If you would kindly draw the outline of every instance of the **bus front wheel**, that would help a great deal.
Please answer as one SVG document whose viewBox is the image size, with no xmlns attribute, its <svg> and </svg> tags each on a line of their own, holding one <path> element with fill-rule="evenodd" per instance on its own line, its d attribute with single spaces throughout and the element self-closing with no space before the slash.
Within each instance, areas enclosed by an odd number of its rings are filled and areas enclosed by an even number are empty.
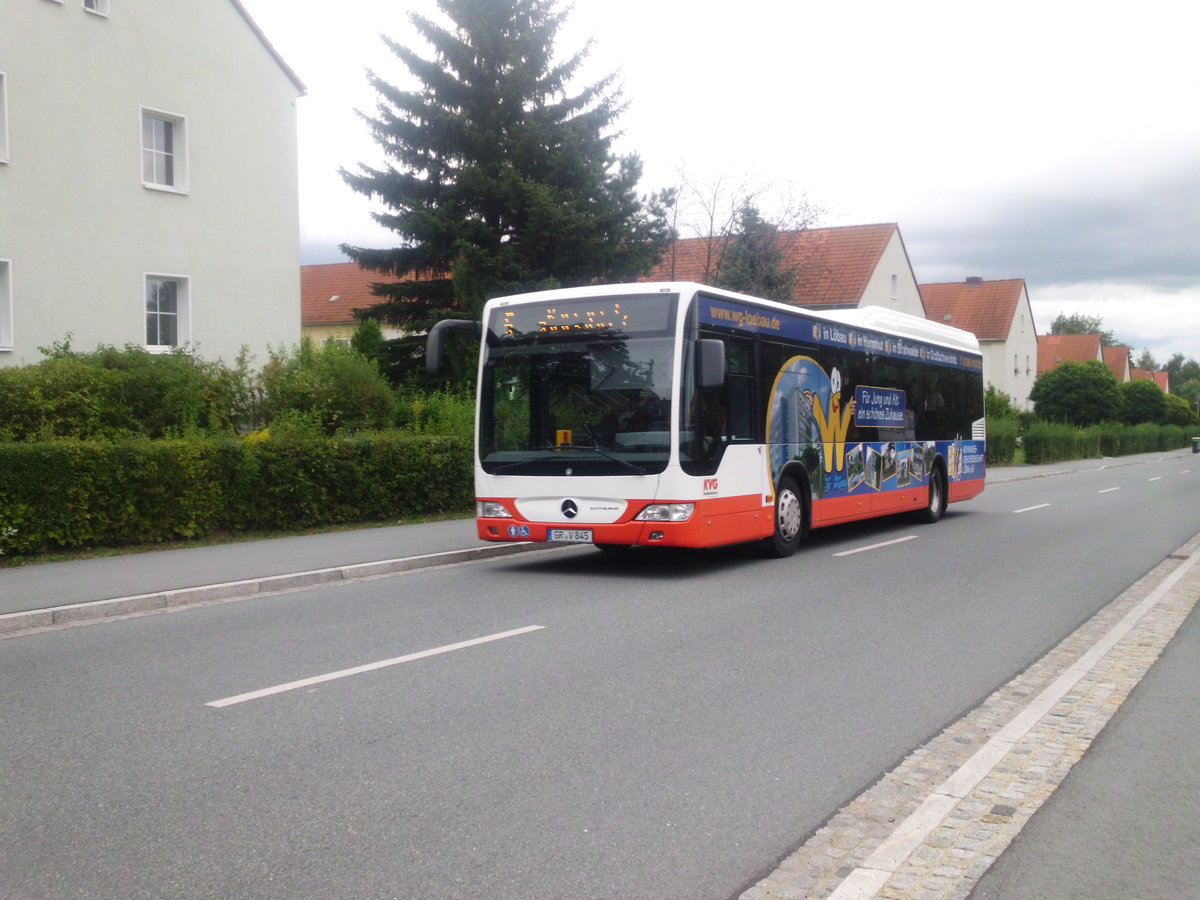
<svg viewBox="0 0 1200 900">
<path fill-rule="evenodd" d="M 795 553 L 804 534 L 805 514 L 805 497 L 793 478 L 785 476 L 780 482 L 776 495 L 775 505 L 774 530 L 772 536 L 763 540 L 759 546 L 765 555 L 778 558 L 788 557 Z"/>
</svg>

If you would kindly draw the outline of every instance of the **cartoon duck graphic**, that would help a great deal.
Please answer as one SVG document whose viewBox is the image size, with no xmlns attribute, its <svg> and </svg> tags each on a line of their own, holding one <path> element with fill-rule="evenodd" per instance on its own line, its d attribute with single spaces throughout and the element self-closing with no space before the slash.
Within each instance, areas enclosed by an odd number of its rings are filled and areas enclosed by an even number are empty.
<svg viewBox="0 0 1200 900">
<path fill-rule="evenodd" d="M 842 405 L 841 390 L 842 386 L 840 371 L 835 366 L 830 373 L 831 394 L 827 413 L 816 394 L 812 394 L 813 411 L 823 442 L 827 445 L 831 445 L 834 452 L 825 454 L 825 470 L 827 474 L 834 470 L 834 454 L 836 454 L 836 467 L 838 471 L 844 470 L 845 454 L 845 440 L 853 415 L 856 403 L 853 399 L 847 404 Z"/>
</svg>

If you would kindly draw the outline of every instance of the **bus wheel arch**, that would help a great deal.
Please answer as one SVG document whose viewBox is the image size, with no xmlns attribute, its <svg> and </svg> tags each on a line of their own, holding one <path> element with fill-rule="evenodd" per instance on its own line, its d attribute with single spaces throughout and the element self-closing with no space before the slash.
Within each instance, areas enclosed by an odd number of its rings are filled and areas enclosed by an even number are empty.
<svg viewBox="0 0 1200 900">
<path fill-rule="evenodd" d="M 926 505 L 918 512 L 918 520 L 929 525 L 935 523 L 942 517 L 947 507 L 948 501 L 948 483 L 946 461 L 939 455 L 934 460 L 930 470 L 929 481 L 929 493 Z"/>
<path fill-rule="evenodd" d="M 776 487 L 773 534 L 760 542 L 760 548 L 765 555 L 778 558 L 782 558 L 793 555 L 811 528 L 811 490 L 807 474 L 802 466 L 796 465 L 784 470 Z"/>
</svg>

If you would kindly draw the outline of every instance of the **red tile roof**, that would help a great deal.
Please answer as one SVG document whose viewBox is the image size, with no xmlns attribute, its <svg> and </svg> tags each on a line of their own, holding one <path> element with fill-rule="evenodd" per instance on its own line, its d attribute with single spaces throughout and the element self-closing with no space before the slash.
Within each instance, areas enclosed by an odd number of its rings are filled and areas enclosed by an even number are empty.
<svg viewBox="0 0 1200 900">
<path fill-rule="evenodd" d="M 382 299 L 372 295 L 371 285 L 384 279 L 380 274 L 362 269 L 356 262 L 317 265 L 305 265 L 301 267 L 301 325 L 356 324 L 354 309 L 371 307 Z"/>
<path fill-rule="evenodd" d="M 1037 374 L 1040 375 L 1066 361 L 1076 361 L 1099 360 L 1101 356 L 1101 336 L 1097 334 L 1066 334 L 1062 335 L 1038 335 L 1038 361 Z"/>
<path fill-rule="evenodd" d="M 1129 364 L 1131 348 L 1123 345 L 1103 347 L 1104 361 L 1119 381 L 1124 382 L 1127 377 L 1131 376 L 1132 370 Z"/>
<path fill-rule="evenodd" d="M 1025 284 L 1022 279 L 988 281 L 969 279 L 965 282 L 925 284 L 919 286 L 928 319 L 945 323 L 972 333 L 980 340 L 1005 340 L 1009 337 Z"/>
<path fill-rule="evenodd" d="M 893 235 L 898 234 L 898 225 L 884 224 L 812 229 L 780 233 L 783 266 L 798 272 L 791 302 L 803 306 L 857 306 Z M 711 284 L 719 276 L 720 260 L 728 238 L 681 238 L 669 249 L 661 262 L 641 281 L 688 281 Z"/>
<path fill-rule="evenodd" d="M 1169 373 L 1153 371 L 1139 368 L 1130 368 L 1131 380 L 1147 380 L 1152 381 L 1158 385 L 1161 390 L 1165 393 L 1169 392 Z"/>
</svg>

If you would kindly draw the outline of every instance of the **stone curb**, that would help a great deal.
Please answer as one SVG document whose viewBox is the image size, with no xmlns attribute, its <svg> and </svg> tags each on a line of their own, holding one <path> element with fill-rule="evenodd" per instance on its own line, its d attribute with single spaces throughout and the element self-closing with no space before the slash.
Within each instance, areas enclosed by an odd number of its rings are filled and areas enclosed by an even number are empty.
<svg viewBox="0 0 1200 900">
<path fill-rule="evenodd" d="M 562 545 L 539 543 L 504 543 L 388 560 L 325 568 L 237 581 L 197 586 L 4 614 L 0 614 L 0 638 L 15 636 L 39 629 L 87 622 L 206 603 L 249 598 L 257 595 L 395 574 L 426 568 L 451 565 L 557 547 Z"/>
<path fill-rule="evenodd" d="M 739 900 L 819 900 L 823 898 L 886 898 L 890 900 L 965 900 L 991 865 L 1066 776 L 1125 699 L 1157 659 L 1200 597 L 1200 535 L 1195 536 L 1048 653 L 902 762 L 838 812 L 772 873 L 742 894 Z M 1087 660 L 1087 671 L 1060 697 L 1047 690 Z M 967 771 L 991 744 L 1007 751 L 974 772 Z M 1115 644 L 1100 651 L 1118 624 L 1137 613 L 1138 618 Z M 898 850 L 906 828 L 917 837 Z M 1013 741 L 992 741 L 1011 729 Z M 972 782 L 956 790 L 956 781 Z M 1027 730 L 1021 718 L 1035 723 Z"/>
<path fill-rule="evenodd" d="M 1184 458 L 1191 455 L 1190 451 L 1185 455 L 1183 451 L 1172 452 L 1168 451 L 1164 455 L 1149 459 L 1129 459 L 1125 457 L 1102 457 L 1104 465 L 1083 469 L 1069 469 L 1046 471 L 1044 466 L 996 466 L 987 470 L 987 484 L 991 486 L 1068 475 L 1083 475 L 1104 472 L 1114 469 L 1128 467 L 1177 457 Z"/>
</svg>

